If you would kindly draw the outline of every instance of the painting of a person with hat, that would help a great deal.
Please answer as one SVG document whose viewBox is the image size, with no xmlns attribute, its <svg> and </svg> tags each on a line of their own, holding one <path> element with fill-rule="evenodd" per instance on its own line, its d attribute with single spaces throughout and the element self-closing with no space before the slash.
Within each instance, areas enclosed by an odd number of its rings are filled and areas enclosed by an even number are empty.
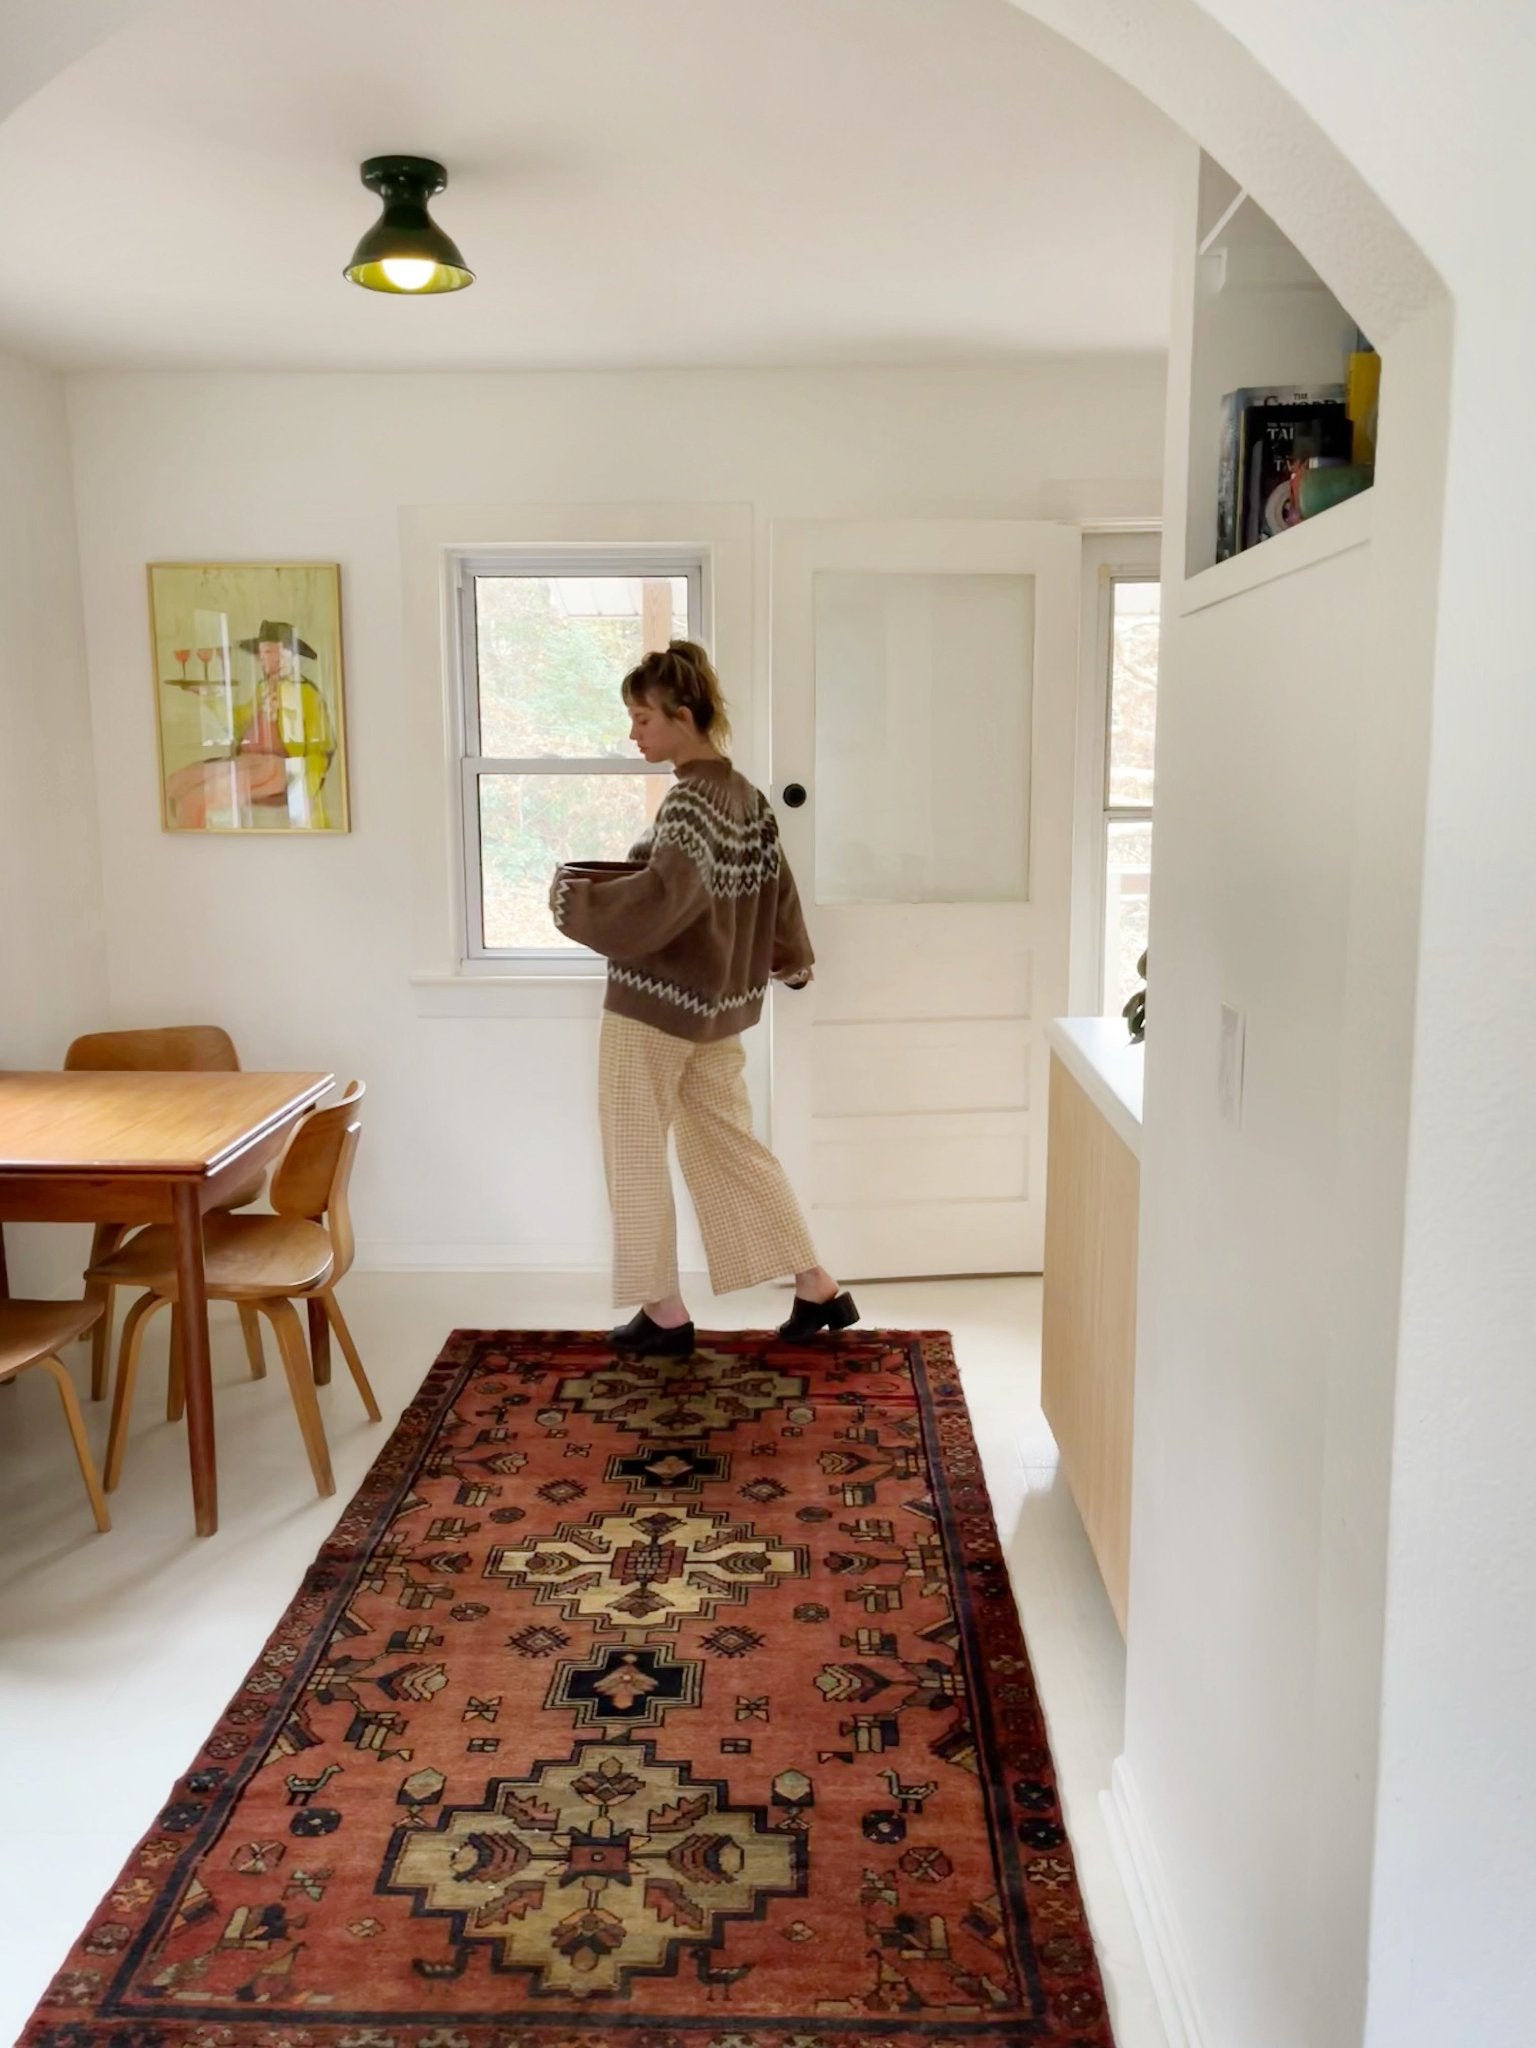
<svg viewBox="0 0 1536 2048">
<path fill-rule="evenodd" d="M 257 671 L 253 693 L 233 709 L 231 744 L 216 757 L 195 761 L 169 775 L 165 783 L 169 820 L 176 829 L 207 829 L 211 813 L 232 813 L 242 823 L 314 830 L 335 829 L 343 821 L 331 813 L 326 785 L 337 746 L 335 729 L 319 686 L 303 675 L 301 664 L 318 658 L 291 621 L 267 618 L 237 646 L 256 657 Z"/>
<path fill-rule="evenodd" d="M 235 718 L 236 755 L 251 757 L 253 782 L 261 776 L 265 785 L 273 784 L 280 764 L 283 786 L 267 796 L 252 789 L 252 801 L 285 804 L 291 823 L 324 830 L 332 821 L 325 816 L 324 786 L 336 748 L 336 736 L 319 689 L 301 674 L 300 662 L 316 659 L 315 651 L 297 633 L 291 622 L 267 619 L 252 638 L 240 641 L 241 648 L 257 655 L 260 671 L 253 703 L 237 710 Z"/>
</svg>

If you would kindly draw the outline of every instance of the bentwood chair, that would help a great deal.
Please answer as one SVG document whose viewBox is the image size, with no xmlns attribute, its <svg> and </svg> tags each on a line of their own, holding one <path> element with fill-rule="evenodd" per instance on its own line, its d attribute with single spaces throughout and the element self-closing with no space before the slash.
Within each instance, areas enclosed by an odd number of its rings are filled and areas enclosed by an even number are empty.
<svg viewBox="0 0 1536 2048">
<path fill-rule="evenodd" d="M 11 1380 L 24 1371 L 37 1366 L 52 1376 L 57 1385 L 66 1422 L 98 1530 L 109 1530 L 110 1520 L 87 1440 L 80 1407 L 67 1371 L 56 1354 L 98 1320 L 102 1313 L 100 1300 L 66 1302 L 0 1298 L 0 1382 Z"/>
<path fill-rule="evenodd" d="M 167 1071 L 238 1072 L 241 1065 L 231 1036 L 220 1027 L 203 1025 L 102 1032 L 77 1037 L 68 1047 L 63 1065 L 66 1071 Z M 105 1397 L 113 1318 L 113 1288 L 105 1282 L 91 1291 L 103 1303 L 103 1313 L 91 1330 L 91 1399 Z M 114 1223 L 95 1224 L 89 1262 L 93 1268 L 107 1260 L 121 1245 L 133 1226 Z M 253 1375 L 264 1373 L 260 1329 L 254 1309 L 240 1306 L 242 1328 Z M 259 1168 L 221 1203 L 222 1208 L 241 1208 L 259 1197 L 265 1183 L 265 1168 Z"/>
<path fill-rule="evenodd" d="M 273 1328 L 317 1489 L 324 1496 L 335 1489 L 309 1352 L 293 1302 L 301 1299 L 319 1304 L 328 1326 L 334 1329 L 371 1421 L 381 1420 L 380 1410 L 333 1289 L 351 1265 L 355 1247 L 346 1194 L 361 1130 L 358 1110 L 365 1088 L 354 1081 L 340 1100 L 300 1119 L 272 1176 L 269 1216 L 211 1212 L 205 1222 L 205 1274 L 207 1298 L 232 1301 L 266 1317 Z M 105 1477 L 108 1492 L 118 1484 L 125 1452 L 128 1421 L 145 1325 L 160 1305 L 175 1303 L 177 1288 L 173 1233 L 157 1224 L 141 1231 L 86 1276 L 94 1282 L 145 1287 L 125 1321 L 114 1392 Z M 176 1419 L 182 1410 L 180 1355 L 173 1326 L 169 1413 Z"/>
</svg>

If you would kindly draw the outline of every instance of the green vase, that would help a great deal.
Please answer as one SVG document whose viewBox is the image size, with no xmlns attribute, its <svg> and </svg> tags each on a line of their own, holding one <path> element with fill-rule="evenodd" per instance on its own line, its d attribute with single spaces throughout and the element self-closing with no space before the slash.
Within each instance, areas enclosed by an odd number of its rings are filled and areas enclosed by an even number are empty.
<svg viewBox="0 0 1536 2048">
<path fill-rule="evenodd" d="M 1364 465 L 1339 464 L 1307 470 L 1299 480 L 1298 503 L 1303 519 L 1308 519 L 1369 487 L 1373 480 L 1373 467 Z"/>
</svg>

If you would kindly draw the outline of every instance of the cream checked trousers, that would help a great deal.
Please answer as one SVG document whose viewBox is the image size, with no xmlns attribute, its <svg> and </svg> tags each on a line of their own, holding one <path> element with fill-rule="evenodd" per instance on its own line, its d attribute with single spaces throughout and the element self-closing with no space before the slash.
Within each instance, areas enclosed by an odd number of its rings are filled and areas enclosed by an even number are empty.
<svg viewBox="0 0 1536 2048">
<path fill-rule="evenodd" d="M 713 1290 L 720 1294 L 807 1270 L 818 1263 L 798 1205 L 778 1160 L 753 1136 L 740 1037 L 703 1045 L 680 1039 L 629 1018 L 604 1013 L 600 1049 L 599 1088 L 603 1151 L 614 1229 L 614 1299 L 617 1306 L 659 1301 L 678 1292 L 675 1211 L 668 1162 L 668 1133 L 675 1128 L 678 1159 L 698 1215 Z"/>
</svg>

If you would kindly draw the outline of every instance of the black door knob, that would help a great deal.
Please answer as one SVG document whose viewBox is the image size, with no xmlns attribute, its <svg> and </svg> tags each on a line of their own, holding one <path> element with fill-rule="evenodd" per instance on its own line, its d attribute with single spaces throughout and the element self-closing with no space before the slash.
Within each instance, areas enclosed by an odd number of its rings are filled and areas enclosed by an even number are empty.
<svg viewBox="0 0 1536 2048">
<path fill-rule="evenodd" d="M 807 792 L 803 785 L 797 782 L 791 782 L 784 787 L 781 798 L 788 808 L 798 808 L 804 805 L 807 800 Z"/>
</svg>

